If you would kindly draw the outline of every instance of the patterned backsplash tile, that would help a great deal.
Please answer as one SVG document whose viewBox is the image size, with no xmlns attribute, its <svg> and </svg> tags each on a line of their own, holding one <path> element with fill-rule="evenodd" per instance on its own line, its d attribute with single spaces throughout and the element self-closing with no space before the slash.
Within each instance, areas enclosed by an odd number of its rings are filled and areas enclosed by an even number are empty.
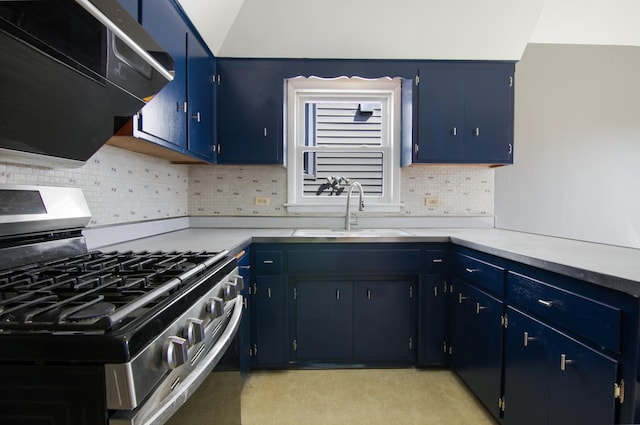
<svg viewBox="0 0 640 425">
<path fill-rule="evenodd" d="M 52 169 L 4 163 L 0 157 L 0 183 L 78 187 L 83 190 L 93 216 L 89 226 L 114 224 L 189 215 L 198 216 L 292 216 L 285 209 L 287 181 L 286 170 L 283 166 L 199 166 L 175 165 L 162 160 L 105 145 L 82 167 L 75 169 Z M 462 166 L 413 166 L 402 169 L 402 216 L 493 216 L 493 200 L 494 172 L 491 168 Z M 269 198 L 269 206 L 255 205 L 256 196 Z"/>
<path fill-rule="evenodd" d="M 91 226 L 139 221 L 187 215 L 188 195 L 188 165 L 172 165 L 166 161 L 105 145 L 81 167 L 74 169 L 52 169 L 5 163 L 0 162 L 0 183 L 59 186 L 78 187 L 82 189 L 92 214 Z"/>
<path fill-rule="evenodd" d="M 196 216 L 278 216 L 293 215 L 285 209 L 287 183 L 286 168 L 276 166 L 191 166 L 189 172 L 189 214 Z M 401 172 L 402 201 L 404 205 L 400 215 L 405 216 L 493 216 L 493 195 L 494 173 L 493 169 L 482 167 L 456 166 L 413 166 L 403 168 Z M 269 197 L 269 206 L 256 205 L 256 197 Z M 426 198 L 437 201 L 426 205 Z"/>
</svg>

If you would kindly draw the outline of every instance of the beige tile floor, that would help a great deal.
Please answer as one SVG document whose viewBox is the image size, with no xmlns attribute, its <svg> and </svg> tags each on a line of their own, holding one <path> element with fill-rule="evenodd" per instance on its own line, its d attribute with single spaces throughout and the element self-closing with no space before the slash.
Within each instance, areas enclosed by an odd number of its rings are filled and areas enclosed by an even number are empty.
<svg viewBox="0 0 640 425">
<path fill-rule="evenodd" d="M 338 369 L 324 370 L 253 371 L 249 376 L 242 391 L 242 425 L 355 425 L 359 424 L 376 425 L 458 425 L 493 425 L 497 424 L 455 375 L 446 370 L 384 369 Z"/>
</svg>

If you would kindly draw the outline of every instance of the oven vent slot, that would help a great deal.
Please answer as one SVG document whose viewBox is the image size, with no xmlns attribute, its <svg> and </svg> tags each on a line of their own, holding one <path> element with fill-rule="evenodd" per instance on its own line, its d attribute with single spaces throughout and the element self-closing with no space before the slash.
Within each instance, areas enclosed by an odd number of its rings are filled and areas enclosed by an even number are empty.
<svg viewBox="0 0 640 425">
<path fill-rule="evenodd" d="M 205 350 L 206 347 L 205 344 L 202 344 L 199 349 L 198 349 L 191 362 L 191 366 L 194 366 L 199 360 Z"/>
</svg>

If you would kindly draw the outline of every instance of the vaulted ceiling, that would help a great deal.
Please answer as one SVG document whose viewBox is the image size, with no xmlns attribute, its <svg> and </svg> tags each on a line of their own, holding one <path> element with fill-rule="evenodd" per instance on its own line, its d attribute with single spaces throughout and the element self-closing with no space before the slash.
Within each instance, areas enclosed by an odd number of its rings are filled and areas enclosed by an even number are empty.
<svg viewBox="0 0 640 425">
<path fill-rule="evenodd" d="M 227 57 L 246 57 L 412 59 L 466 59 L 519 60 L 528 42 L 582 44 L 640 45 L 640 0 L 507 0 L 392 0 L 178 0 L 181 4 L 215 55 Z"/>
</svg>

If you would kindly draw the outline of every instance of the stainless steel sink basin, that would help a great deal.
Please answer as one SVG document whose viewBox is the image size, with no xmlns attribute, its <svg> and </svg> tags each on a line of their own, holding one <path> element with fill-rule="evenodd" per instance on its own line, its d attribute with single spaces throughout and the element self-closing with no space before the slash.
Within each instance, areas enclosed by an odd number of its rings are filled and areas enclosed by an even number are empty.
<svg viewBox="0 0 640 425">
<path fill-rule="evenodd" d="M 398 229 L 353 229 L 349 230 L 339 229 L 296 229 L 291 236 L 306 237 L 333 238 L 366 237 L 391 237 L 408 236 L 411 234 Z"/>
</svg>

